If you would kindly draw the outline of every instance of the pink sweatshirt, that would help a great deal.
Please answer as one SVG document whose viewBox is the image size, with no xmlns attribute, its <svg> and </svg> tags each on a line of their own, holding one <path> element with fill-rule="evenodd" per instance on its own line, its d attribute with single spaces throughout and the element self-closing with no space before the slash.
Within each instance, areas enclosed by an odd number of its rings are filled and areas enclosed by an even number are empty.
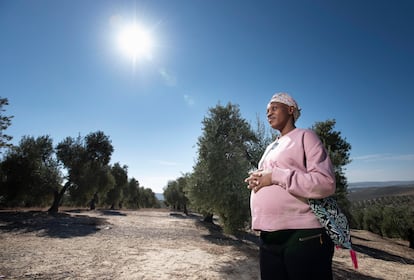
<svg viewBox="0 0 414 280">
<path fill-rule="evenodd" d="M 268 146 L 259 164 L 259 169 L 268 170 L 272 172 L 272 181 L 273 185 L 262 188 L 256 193 L 252 191 L 250 200 L 252 217 L 252 226 L 253 230 L 273 231 L 285 229 L 297 229 L 320 228 L 321 225 L 308 205 L 308 198 L 322 198 L 334 194 L 335 190 L 335 176 L 332 164 L 327 152 L 319 138 L 313 130 L 296 128 L 275 141 Z"/>
</svg>

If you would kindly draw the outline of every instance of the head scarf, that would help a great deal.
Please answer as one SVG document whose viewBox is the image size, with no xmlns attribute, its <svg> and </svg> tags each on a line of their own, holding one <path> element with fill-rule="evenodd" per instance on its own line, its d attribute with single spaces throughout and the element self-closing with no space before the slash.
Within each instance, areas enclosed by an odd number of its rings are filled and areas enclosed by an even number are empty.
<svg viewBox="0 0 414 280">
<path fill-rule="evenodd" d="M 268 105 L 268 107 L 269 107 L 271 103 L 276 102 L 288 105 L 289 106 L 294 107 L 293 117 L 295 123 L 298 118 L 299 118 L 301 113 L 301 109 L 298 105 L 296 101 L 289 95 L 286 93 L 280 92 L 282 93 L 277 93 L 273 95 Z"/>
</svg>

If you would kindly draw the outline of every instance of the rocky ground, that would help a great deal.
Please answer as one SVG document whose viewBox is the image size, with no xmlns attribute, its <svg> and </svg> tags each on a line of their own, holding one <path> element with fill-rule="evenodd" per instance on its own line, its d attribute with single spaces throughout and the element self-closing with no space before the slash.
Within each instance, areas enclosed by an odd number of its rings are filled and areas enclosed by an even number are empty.
<svg viewBox="0 0 414 280">
<path fill-rule="evenodd" d="M 146 209 L 135 211 L 119 211 L 99 210 L 95 211 L 77 210 L 65 210 L 56 215 L 48 215 L 45 211 L 12 210 L 0 210 L 0 279 L 183 279 L 203 279 L 207 280 L 220 279 L 259 279 L 257 237 L 253 234 L 236 237 L 223 234 L 219 226 L 203 223 L 198 215 L 187 216 L 165 210 Z M 414 279 L 414 250 L 409 249 L 406 242 L 381 238 L 371 233 L 363 231 L 353 231 L 352 235 L 359 262 L 359 270 L 354 270 L 348 251 L 339 249 L 335 252 L 333 268 L 336 279 Z"/>
</svg>

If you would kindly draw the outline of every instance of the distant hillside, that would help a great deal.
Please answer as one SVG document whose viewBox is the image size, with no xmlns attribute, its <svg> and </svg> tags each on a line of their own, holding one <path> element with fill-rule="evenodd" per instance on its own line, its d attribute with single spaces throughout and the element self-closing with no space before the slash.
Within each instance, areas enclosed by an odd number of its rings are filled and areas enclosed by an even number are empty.
<svg viewBox="0 0 414 280">
<path fill-rule="evenodd" d="M 384 187 L 397 186 L 401 186 L 414 185 L 414 181 L 366 181 L 364 182 L 360 182 L 348 183 L 348 189 L 362 188 L 373 187 Z"/>
<path fill-rule="evenodd" d="M 358 201 L 367 200 L 383 197 L 392 196 L 414 196 L 414 184 L 409 185 L 400 185 L 392 186 L 370 187 L 361 187 L 352 189 L 348 189 L 348 199 L 352 202 Z"/>
</svg>

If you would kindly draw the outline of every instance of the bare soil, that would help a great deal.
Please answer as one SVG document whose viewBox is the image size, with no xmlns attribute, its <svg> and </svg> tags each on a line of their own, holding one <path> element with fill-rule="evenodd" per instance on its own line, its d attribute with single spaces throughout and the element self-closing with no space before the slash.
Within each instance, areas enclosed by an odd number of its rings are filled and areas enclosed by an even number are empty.
<svg viewBox="0 0 414 280">
<path fill-rule="evenodd" d="M 101 210 L 91 211 L 70 209 L 51 216 L 46 211 L 10 210 L 0 211 L 0 279 L 184 279 L 225 279 L 244 280 L 259 279 L 257 236 L 251 232 L 237 237 L 224 234 L 219 226 L 204 223 L 198 215 L 187 216 L 166 210 L 145 209 L 136 211 L 117 211 Z M 354 270 L 348 250 L 336 249 L 333 266 L 335 279 L 414 279 L 414 250 L 408 248 L 407 242 L 382 238 L 366 231 L 353 231 L 352 236 L 360 267 Z"/>
</svg>

